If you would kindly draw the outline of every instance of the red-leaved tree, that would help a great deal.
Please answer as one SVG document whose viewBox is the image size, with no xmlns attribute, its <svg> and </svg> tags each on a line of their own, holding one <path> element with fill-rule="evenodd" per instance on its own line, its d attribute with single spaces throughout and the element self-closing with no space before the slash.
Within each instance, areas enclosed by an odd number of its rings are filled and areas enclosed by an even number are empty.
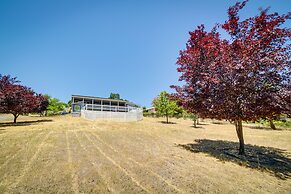
<svg viewBox="0 0 291 194">
<path fill-rule="evenodd" d="M 282 15 L 275 13 L 269 14 L 268 9 L 260 11 L 259 15 L 242 20 L 239 18 L 238 13 L 245 5 L 247 1 L 237 3 L 228 9 L 228 19 L 224 24 L 215 26 L 212 31 L 207 32 L 202 24 L 197 29 L 190 33 L 190 38 L 186 45 L 186 49 L 181 51 L 177 63 L 179 67 L 177 69 L 181 74 L 179 81 L 183 81 L 184 86 L 171 86 L 177 90 L 173 96 L 190 112 L 197 113 L 203 118 L 226 119 L 235 123 L 236 130 L 240 145 L 239 148 L 239 154 L 245 154 L 242 121 L 254 121 L 262 117 L 271 119 L 277 115 L 290 112 L 291 86 L 290 43 L 291 31 L 287 28 L 283 28 L 282 25 L 287 19 L 290 19 L 290 13 Z M 231 36 L 230 40 L 222 39 L 217 28 L 223 29 Z"/>
<path fill-rule="evenodd" d="M 1 76 L 0 74 L 0 112 L 3 113 L 9 113 L 13 114 L 14 118 L 14 123 L 16 123 L 16 121 L 19 115 L 34 112 L 39 112 L 45 110 L 48 104 L 47 102 L 46 104 L 47 99 L 41 95 L 37 95 L 33 90 L 25 86 L 20 85 L 16 78 L 11 78 L 11 76 Z"/>
<path fill-rule="evenodd" d="M 40 114 L 40 116 L 43 116 L 44 112 L 47 111 L 48 105 L 49 105 L 49 101 L 47 97 L 41 94 L 39 94 L 35 97 L 36 99 L 36 107 L 34 111 L 35 112 Z"/>
</svg>

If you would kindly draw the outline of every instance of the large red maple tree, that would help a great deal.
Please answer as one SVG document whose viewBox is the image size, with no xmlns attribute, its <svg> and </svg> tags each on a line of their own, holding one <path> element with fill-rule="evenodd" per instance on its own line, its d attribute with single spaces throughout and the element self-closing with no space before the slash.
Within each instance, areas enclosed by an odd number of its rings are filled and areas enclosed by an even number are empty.
<svg viewBox="0 0 291 194">
<path fill-rule="evenodd" d="M 15 78 L 10 77 L 12 76 L 7 75 L 4 76 L 0 75 L 0 112 L 3 113 L 9 113 L 13 114 L 14 118 L 14 123 L 16 123 L 16 121 L 19 115 L 34 112 L 38 112 L 42 111 L 46 109 L 48 104 L 47 99 L 40 94 L 36 94 L 33 90 L 25 86 L 20 85 L 18 80 Z"/>
<path fill-rule="evenodd" d="M 186 45 L 186 49 L 181 51 L 177 61 L 178 69 L 181 74 L 179 81 L 183 81 L 183 86 L 171 86 L 177 90 L 173 96 L 182 104 L 184 108 L 193 113 L 198 113 L 200 117 L 219 119 L 226 119 L 235 123 L 236 130 L 240 145 L 239 148 L 239 154 L 245 154 L 242 121 L 253 121 L 263 117 L 272 118 L 277 115 L 290 112 L 291 86 L 290 43 L 291 29 L 282 27 L 285 21 L 290 18 L 290 13 L 282 15 L 275 13 L 269 14 L 268 9 L 262 10 L 258 15 L 242 20 L 237 13 L 246 5 L 247 1 L 237 3 L 228 9 L 228 20 L 223 24 L 215 26 L 211 31 L 207 32 L 203 25 L 197 27 L 194 31 L 189 33 L 190 37 Z M 224 30 L 230 35 L 231 39 L 222 39 L 219 30 Z"/>
</svg>

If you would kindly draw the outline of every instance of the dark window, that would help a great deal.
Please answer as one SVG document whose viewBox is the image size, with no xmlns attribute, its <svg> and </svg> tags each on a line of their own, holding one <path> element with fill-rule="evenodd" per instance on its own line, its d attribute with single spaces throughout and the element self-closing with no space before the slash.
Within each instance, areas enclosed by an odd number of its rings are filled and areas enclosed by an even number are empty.
<svg viewBox="0 0 291 194">
<path fill-rule="evenodd" d="M 75 105 L 73 105 L 73 112 L 80 112 L 81 110 L 81 106 L 77 104 Z"/>
</svg>

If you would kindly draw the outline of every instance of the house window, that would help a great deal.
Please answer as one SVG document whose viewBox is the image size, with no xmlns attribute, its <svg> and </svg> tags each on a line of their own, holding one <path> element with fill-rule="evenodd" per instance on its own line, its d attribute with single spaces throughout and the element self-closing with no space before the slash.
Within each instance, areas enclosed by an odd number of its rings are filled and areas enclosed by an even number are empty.
<svg viewBox="0 0 291 194">
<path fill-rule="evenodd" d="M 78 104 L 74 104 L 72 110 L 73 108 L 73 112 L 80 112 L 81 110 L 81 106 Z"/>
</svg>

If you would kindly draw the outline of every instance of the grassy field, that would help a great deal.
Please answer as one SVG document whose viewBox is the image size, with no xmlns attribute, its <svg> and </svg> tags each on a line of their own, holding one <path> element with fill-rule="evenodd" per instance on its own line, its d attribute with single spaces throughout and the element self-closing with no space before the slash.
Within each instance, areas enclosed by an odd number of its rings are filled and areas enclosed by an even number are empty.
<svg viewBox="0 0 291 194">
<path fill-rule="evenodd" d="M 73 118 L 68 115 L 64 116 L 43 118 L 37 117 L 20 117 L 19 122 L 16 126 L 8 122 L 9 117 L 2 117 L 0 128 L 0 193 L 291 193 L 291 130 L 274 131 L 261 129 L 244 128 L 248 157 L 243 157 L 236 155 L 237 139 L 234 127 L 228 123 L 220 122 L 215 124 L 205 121 L 197 128 L 192 128 L 192 121 L 171 119 L 174 124 L 162 124 L 161 119 L 151 118 L 146 118 L 142 121 L 125 123 L 104 121 L 89 121 L 79 118 Z"/>
</svg>

